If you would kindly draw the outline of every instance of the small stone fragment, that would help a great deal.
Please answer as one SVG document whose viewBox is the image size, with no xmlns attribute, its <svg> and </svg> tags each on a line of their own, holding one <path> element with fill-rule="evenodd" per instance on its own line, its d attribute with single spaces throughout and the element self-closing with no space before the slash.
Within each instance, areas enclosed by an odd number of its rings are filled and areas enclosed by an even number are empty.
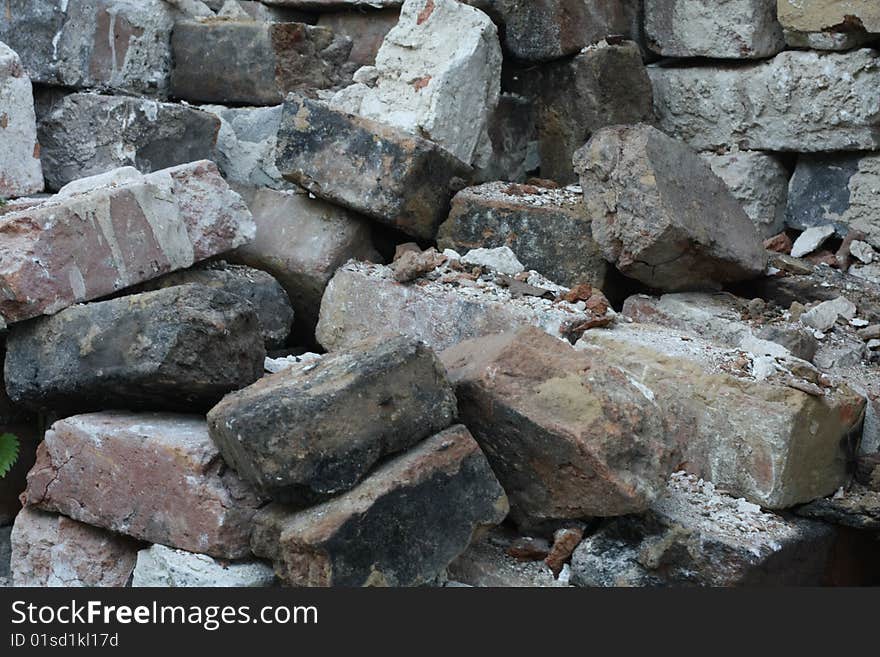
<svg viewBox="0 0 880 657">
<path fill-rule="evenodd" d="M 504 246 L 489 249 L 485 248 L 470 249 L 461 259 L 462 264 L 484 267 L 502 274 L 510 276 L 515 276 L 525 271 L 525 267 L 519 260 L 514 252 L 508 246 Z"/>
<path fill-rule="evenodd" d="M 520 537 L 511 542 L 507 549 L 507 554 L 521 561 L 541 561 L 548 555 L 551 547 L 548 541 L 542 538 L 528 537 Z"/>
<path fill-rule="evenodd" d="M 558 578 L 564 567 L 570 559 L 573 553 L 584 537 L 584 533 L 583 529 L 575 527 L 558 529 L 554 534 L 554 540 L 552 548 L 550 552 L 546 557 L 545 562 L 554 574 L 554 576 Z"/>
<path fill-rule="evenodd" d="M 859 240 L 855 240 L 850 243 L 850 253 L 861 262 L 865 264 L 871 264 L 877 255 L 872 246 L 866 242 Z"/>
<path fill-rule="evenodd" d="M 839 317 L 848 320 L 854 318 L 857 311 L 856 305 L 844 297 L 839 297 L 835 299 L 823 302 L 812 308 L 803 314 L 800 318 L 801 323 L 823 332 L 829 331 L 837 322 Z"/>
<path fill-rule="evenodd" d="M 791 253 L 792 257 L 802 257 L 812 253 L 825 243 L 835 232 L 834 226 L 829 225 L 808 228 L 794 242 Z"/>
</svg>

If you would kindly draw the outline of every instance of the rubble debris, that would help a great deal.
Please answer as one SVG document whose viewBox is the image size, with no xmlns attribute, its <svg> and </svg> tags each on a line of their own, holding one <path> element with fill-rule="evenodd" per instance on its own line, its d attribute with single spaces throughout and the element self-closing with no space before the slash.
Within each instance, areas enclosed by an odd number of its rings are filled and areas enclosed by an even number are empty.
<svg viewBox="0 0 880 657">
<path fill-rule="evenodd" d="M 579 586 L 777 586 L 815 586 L 823 583 L 826 565 L 830 559 L 835 532 L 824 524 L 801 519 L 788 519 L 761 511 L 759 506 L 726 494 L 710 482 L 680 472 L 671 476 L 666 493 L 657 500 L 648 514 L 614 519 L 595 534 L 586 538 L 575 551 L 572 563 L 572 582 Z"/>
<path fill-rule="evenodd" d="M 2 29 L 0 32 L 0 126 L 0 198 L 25 196 L 42 191 L 44 184 L 41 162 L 41 150 L 37 138 L 36 120 L 31 82 L 24 69 L 18 54 L 2 42 Z"/>
<path fill-rule="evenodd" d="M 571 303 L 557 297 L 555 301 L 544 297 L 548 293 L 561 296 L 569 291 L 531 271 L 523 282 L 478 268 L 476 274 L 461 263 L 458 255 L 446 250 L 447 261 L 425 277 L 403 284 L 397 282 L 390 267 L 351 261 L 338 269 L 323 297 L 316 335 L 319 343 L 330 352 L 344 349 L 372 336 L 404 335 L 421 340 L 437 352 L 464 340 L 507 331 L 526 326 L 536 326 L 561 339 L 575 339 L 591 325 L 607 325 L 614 321 L 614 311 L 608 307 L 599 307 L 594 311 L 587 308 L 585 302 Z M 540 295 L 518 294 L 513 282 L 540 289 Z"/>
</svg>

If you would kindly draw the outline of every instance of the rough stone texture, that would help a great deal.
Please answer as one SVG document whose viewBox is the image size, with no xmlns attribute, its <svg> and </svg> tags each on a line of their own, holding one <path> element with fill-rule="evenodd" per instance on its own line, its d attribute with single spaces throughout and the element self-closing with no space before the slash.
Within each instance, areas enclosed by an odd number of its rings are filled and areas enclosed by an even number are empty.
<svg viewBox="0 0 880 657">
<path fill-rule="evenodd" d="M 470 173 L 469 167 L 433 143 L 380 123 L 334 110 L 325 104 L 292 94 L 285 103 L 279 134 L 277 166 L 285 178 L 301 185 L 317 196 L 364 214 L 416 237 L 432 239 L 440 223 L 446 218 L 452 193 L 450 184 L 454 178 L 466 178 Z"/>
<path fill-rule="evenodd" d="M 832 32 L 806 33 L 788 29 L 784 29 L 786 44 L 791 48 L 798 48 L 815 50 L 846 51 L 871 45 L 873 35 L 861 32 Z"/>
<path fill-rule="evenodd" d="M 399 9 L 393 7 L 388 9 L 372 11 L 359 10 L 353 11 L 341 11 L 329 13 L 321 13 L 316 25 L 330 29 L 336 34 L 348 37 L 352 40 L 353 46 L 348 60 L 360 66 L 366 66 L 375 64 L 377 54 L 387 34 L 398 22 L 400 14 Z"/>
<path fill-rule="evenodd" d="M 478 587 L 531 588 L 560 587 L 565 585 L 555 580 L 548 566 L 539 561 L 522 561 L 509 555 L 504 546 L 508 541 L 495 536 L 493 529 L 487 537 L 474 541 L 465 552 L 449 565 L 447 572 L 450 581 L 469 586 Z"/>
<path fill-rule="evenodd" d="M 780 22 L 788 29 L 804 32 L 834 32 L 861 31 L 875 33 L 880 32 L 880 8 L 871 0 L 779 0 L 777 9 Z"/>
<path fill-rule="evenodd" d="M 322 301 L 316 336 L 319 343 L 329 351 L 344 349 L 372 336 L 399 334 L 421 340 L 434 350 L 440 351 L 463 340 L 512 330 L 524 326 L 536 326 L 561 339 L 584 330 L 584 325 L 593 318 L 591 312 L 578 310 L 575 305 L 564 301 L 555 302 L 537 297 L 514 297 L 509 290 L 490 282 L 476 283 L 451 269 L 437 281 L 422 280 L 413 285 L 397 283 L 390 267 L 351 262 L 338 270 L 328 286 Z"/>
<path fill-rule="evenodd" d="M 272 504 L 258 514 L 252 540 L 254 554 L 272 559 L 278 576 L 292 586 L 412 586 L 430 582 L 452 561 L 468 547 L 476 532 L 502 521 L 508 511 L 507 499 L 478 446 L 465 427 L 459 425 L 431 437 L 409 451 L 386 463 L 355 489 L 320 505 L 299 513 Z"/>
<path fill-rule="evenodd" d="M 171 94 L 190 101 L 213 103 L 245 103 L 259 105 L 274 105 L 280 103 L 288 92 L 303 89 L 324 89 L 344 84 L 351 75 L 345 66 L 352 43 L 350 38 L 337 36 L 329 29 L 298 23 L 271 23 L 248 20 L 216 18 L 197 21 L 177 21 L 171 38 L 175 61 L 171 82 Z M 225 55 L 235 52 L 235 58 Z"/>
<path fill-rule="evenodd" d="M 184 285 L 66 309 L 55 315 L 12 327 L 7 343 L 5 378 L 8 393 L 13 400 L 36 409 L 73 412 L 111 408 L 159 409 L 185 411 L 207 410 L 227 393 L 248 385 L 262 376 L 265 349 L 257 315 L 251 303 L 228 292 L 200 285 Z"/>
<path fill-rule="evenodd" d="M 351 258 L 379 262 L 381 258 L 372 246 L 370 225 L 364 218 L 350 211 L 312 197 L 301 189 L 282 191 L 249 188 L 240 190 L 252 213 L 257 227 L 255 241 L 229 254 L 227 258 L 271 273 L 285 289 L 295 310 L 297 334 L 314 336 L 322 296 L 327 284 L 337 269 Z"/>
<path fill-rule="evenodd" d="M 465 189 L 454 197 L 449 217 L 438 231 L 439 248 L 448 248 L 461 252 L 481 247 L 509 247 L 526 267 L 543 273 L 563 285 L 570 286 L 585 283 L 604 289 L 610 269 L 592 236 L 590 219 L 585 213 L 581 189 L 575 186 L 559 189 L 495 182 Z"/>
<path fill-rule="evenodd" d="M 722 179 L 757 228 L 762 237 L 768 238 L 778 234 L 784 230 L 789 180 L 789 173 L 776 156 L 760 152 L 735 150 L 725 154 L 702 153 L 702 157 L 708 162 L 713 172 Z"/>
<path fill-rule="evenodd" d="M 700 339 L 653 325 L 619 325 L 613 330 L 595 330 L 586 332 L 577 347 L 593 350 L 609 364 L 621 368 L 655 397 L 672 432 L 678 436 L 684 455 L 682 466 L 689 472 L 703 477 L 729 492 L 769 509 L 784 509 L 834 492 L 847 478 L 848 443 L 860 428 L 865 405 L 864 399 L 841 382 L 824 389 L 816 384 L 816 370 L 801 361 L 776 360 L 772 372 L 757 376 L 757 365 L 766 361 L 744 351 L 717 348 Z"/>
<path fill-rule="evenodd" d="M 465 265 L 472 265 L 490 269 L 507 276 L 515 276 L 524 272 L 526 268 L 507 245 L 495 248 L 478 248 L 470 250 L 461 259 L 461 263 Z M 395 262 L 392 266 L 397 274 L 400 262 Z"/>
<path fill-rule="evenodd" d="M 34 103 L 30 80 L 23 69 L 19 55 L 0 41 L 0 145 L 0 198 L 17 197 L 43 191 L 43 177 L 40 158 L 40 147 L 37 140 Z"/>
<path fill-rule="evenodd" d="M 725 494 L 712 484 L 678 472 L 671 479 L 666 492 L 653 504 L 650 514 L 616 519 L 582 542 L 575 551 L 572 563 L 572 581 L 575 585 L 594 587 L 647 586 L 816 586 L 821 584 L 835 538 L 834 530 L 820 523 L 797 519 L 788 519 L 762 512 L 758 506 Z"/>
<path fill-rule="evenodd" d="M 761 237 L 753 224 L 726 186 L 691 149 L 648 125 L 616 126 L 602 129 L 575 155 L 574 165 L 581 178 L 587 215 L 592 219 L 593 234 L 605 257 L 623 273 L 654 288 L 669 290 L 706 287 L 753 278 L 765 271 L 766 259 Z"/>
<path fill-rule="evenodd" d="M 880 156 L 868 154 L 837 154 L 824 156 L 800 156 L 790 184 L 786 220 L 790 227 L 804 229 L 832 224 L 839 235 L 845 236 L 851 229 L 863 233 L 865 241 L 876 247 L 880 247 L 880 193 Z"/>
<path fill-rule="evenodd" d="M 622 369 L 604 366 L 601 359 L 573 349 L 570 345 L 533 327 L 464 342 L 443 352 L 442 357 L 459 399 L 459 416 L 476 438 L 510 499 L 512 517 L 517 523 L 630 514 L 646 510 L 676 465 L 679 454 L 654 401 Z"/>
<path fill-rule="evenodd" d="M 577 52 L 610 36 L 637 38 L 639 31 L 641 1 L 637 0 L 532 0 L 528 2 L 517 0 L 466 0 L 468 4 L 475 6 L 487 12 L 502 28 L 502 42 L 505 50 L 514 58 L 527 61 L 546 61 L 559 59 Z"/>
<path fill-rule="evenodd" d="M 835 226 L 830 225 L 814 226 L 807 229 L 795 240 L 792 246 L 791 255 L 796 258 L 805 256 L 811 254 L 819 248 L 830 238 L 835 234 Z"/>
<path fill-rule="evenodd" d="M 652 93 L 651 84 L 638 47 L 632 41 L 610 46 L 604 43 L 589 48 L 573 58 L 551 63 L 542 67 L 526 69 L 518 74 L 520 91 L 535 103 L 539 136 L 541 176 L 564 184 L 576 181 L 577 177 L 572 167 L 572 156 L 596 131 L 605 126 L 653 121 Z"/>
<path fill-rule="evenodd" d="M 47 510 L 59 512 L 83 522 L 148 541 L 224 559 L 242 558 L 251 555 L 248 544 L 254 515 L 262 501 L 224 463 L 209 436 L 206 423 L 196 416 L 106 412 L 71 417 L 54 423 L 38 450 L 37 463 L 29 474 L 25 502 Z"/>
<path fill-rule="evenodd" d="M 134 567 L 138 547 L 135 541 L 60 515 L 27 507 L 17 516 L 12 532 L 12 585 L 20 587 L 126 587 Z"/>
<path fill-rule="evenodd" d="M 880 492 L 857 485 L 846 491 L 840 491 L 832 497 L 816 500 L 795 510 L 798 515 L 863 530 L 876 531 L 880 530 Z"/>
<path fill-rule="evenodd" d="M 0 285 L 5 290 L 0 305 L 0 318 L 12 322 L 57 312 L 75 303 L 94 299 L 171 271 L 188 267 L 197 262 L 252 241 L 256 227 L 242 199 L 229 189 L 212 162 L 200 161 L 144 175 L 131 168 L 122 168 L 108 174 L 76 181 L 42 202 L 0 209 Z"/>
<path fill-rule="evenodd" d="M 501 180 L 519 182 L 525 181 L 529 172 L 536 171 L 540 165 L 538 149 L 538 132 L 535 109 L 532 101 L 518 94 L 504 92 L 499 98 L 498 104 L 490 117 L 488 130 L 492 148 L 491 156 L 485 165 L 475 170 L 473 182 L 488 182 Z"/>
<path fill-rule="evenodd" d="M 443 369 L 433 352 L 417 341 L 402 338 L 366 342 L 348 351 L 329 354 L 308 367 L 291 369 L 263 378 L 252 386 L 228 396 L 208 413 L 209 432 L 226 460 L 243 478 L 277 501 L 300 505 L 347 491 L 359 483 L 380 460 L 410 447 L 450 425 L 456 415 L 456 398 Z"/>
<path fill-rule="evenodd" d="M 488 133 L 489 119 L 499 100 L 502 56 L 496 27 L 484 13 L 454 0 L 406 0 L 402 5 L 399 23 L 388 33 L 376 57 L 375 67 L 370 74 L 369 85 L 360 82 L 338 93 L 331 102 L 335 108 L 387 124 L 438 143 L 463 162 L 483 167 L 490 157 L 491 149 Z"/>
<path fill-rule="evenodd" d="M 710 67 L 702 66 L 684 68 L 652 66 L 648 68 L 653 85 L 658 127 L 669 135 L 682 139 L 698 150 L 710 150 L 736 145 L 745 150 L 816 152 L 880 148 L 880 116 L 876 110 L 880 100 L 880 59 L 874 50 L 864 49 L 846 53 L 783 52 L 767 62 L 751 66 Z"/>
<path fill-rule="evenodd" d="M 38 135 L 42 149 L 41 154 L 47 188 L 56 190 L 77 179 L 107 172 L 118 167 L 131 166 L 145 173 L 212 157 L 220 123 L 216 118 L 190 107 L 125 96 L 105 96 L 94 94 L 76 93 L 65 96 L 39 116 Z"/>
<path fill-rule="evenodd" d="M 655 324 L 695 335 L 714 345 L 736 348 L 755 355 L 785 358 L 791 356 L 811 360 L 816 351 L 817 341 L 807 329 L 794 322 L 781 321 L 765 325 L 760 322 L 750 322 L 742 318 L 747 309 L 745 301 L 728 294 L 684 293 L 674 293 L 655 298 L 643 295 L 632 296 L 625 301 L 621 314 L 638 322 Z"/>
<path fill-rule="evenodd" d="M 132 587 L 264 587 L 274 584 L 275 577 L 272 568 L 258 561 L 221 563 L 209 556 L 177 550 L 160 545 L 153 545 L 148 549 L 140 550 L 137 554 L 137 561 L 133 572 Z"/>
<path fill-rule="evenodd" d="M 650 48 L 665 57 L 703 57 L 741 59 L 765 58 L 775 55 L 786 46 L 782 28 L 776 17 L 776 0 L 645 0 L 645 33 Z"/>
<path fill-rule="evenodd" d="M 244 299 L 252 305 L 259 321 L 260 331 L 267 349 L 281 348 L 286 344 L 294 319 L 294 312 L 286 291 L 274 277 L 264 271 L 250 267 L 219 262 L 196 268 L 168 274 L 143 285 L 140 289 L 151 290 L 183 285 L 198 285 L 226 292 Z"/>
<path fill-rule="evenodd" d="M 170 36 L 176 13 L 170 5 L 160 0 L 8 0 L 0 17 L 0 39 L 19 53 L 30 77 L 36 82 L 78 88 L 96 88 L 159 96 L 167 95 L 172 62 Z"/>
<path fill-rule="evenodd" d="M 215 116 L 221 121 L 213 159 L 228 182 L 234 184 L 283 189 L 294 188 L 293 184 L 283 179 L 275 164 L 277 139 L 283 106 L 263 107 L 238 107 L 232 108 L 215 105 L 204 105 L 200 109 Z"/>
<path fill-rule="evenodd" d="M 788 308 L 794 301 L 802 304 L 832 300 L 842 295 L 857 305 L 860 317 L 872 323 L 880 323 L 880 284 L 825 266 L 814 266 L 799 260 L 790 259 L 786 262 L 777 255 L 769 264 L 782 270 L 776 274 L 756 281 L 756 293 L 762 298 Z M 788 263 L 792 260 L 800 265 L 796 271 Z"/>
</svg>

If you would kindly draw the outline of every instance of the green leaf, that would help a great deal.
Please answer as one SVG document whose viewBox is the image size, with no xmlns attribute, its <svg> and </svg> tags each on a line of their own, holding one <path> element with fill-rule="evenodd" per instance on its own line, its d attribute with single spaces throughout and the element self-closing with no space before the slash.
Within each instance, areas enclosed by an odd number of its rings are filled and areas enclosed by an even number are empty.
<svg viewBox="0 0 880 657">
<path fill-rule="evenodd" d="M 4 477 L 11 469 L 18 457 L 19 453 L 19 440 L 14 434 L 8 433 L 0 435 L 0 478 Z"/>
</svg>

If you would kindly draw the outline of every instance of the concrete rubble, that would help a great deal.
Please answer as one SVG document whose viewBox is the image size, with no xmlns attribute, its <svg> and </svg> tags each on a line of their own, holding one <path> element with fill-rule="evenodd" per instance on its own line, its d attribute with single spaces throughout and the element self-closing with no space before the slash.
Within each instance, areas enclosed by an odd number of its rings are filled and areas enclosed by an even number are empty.
<svg viewBox="0 0 880 657">
<path fill-rule="evenodd" d="M 5 238 L 0 249 L 3 265 L 0 269 L 0 281 L 5 293 L 0 305 L 0 317 L 8 323 L 54 313 L 76 303 L 95 299 L 171 271 L 186 268 L 194 263 L 252 241 L 255 228 L 249 211 L 240 197 L 231 190 L 210 161 L 199 161 L 148 174 L 129 167 L 70 183 L 49 199 L 0 209 L 0 232 Z"/>
<path fill-rule="evenodd" d="M 484 165 L 489 157 L 488 122 L 499 100 L 502 56 L 495 25 L 483 12 L 453 0 L 405 0 L 401 8 L 400 21 L 387 35 L 377 54 L 374 67 L 359 70 L 355 85 L 337 93 L 330 102 L 333 108 L 379 121 L 436 142 L 462 161 L 474 165 Z M 459 120 L 463 112 L 470 117 L 466 123 Z"/>
<path fill-rule="evenodd" d="M 328 285 L 321 304 L 321 311 L 316 331 L 317 340 L 328 351 L 337 351 L 376 335 L 403 335 L 419 339 L 439 351 L 467 339 L 513 330 L 525 326 L 536 326 L 561 339 L 575 339 L 591 325 L 610 324 L 613 320 L 613 312 L 607 303 L 596 298 L 593 309 L 586 307 L 590 297 L 572 302 L 561 298 L 570 290 L 554 284 L 535 272 L 522 273 L 519 280 L 476 267 L 477 274 L 463 263 L 457 255 L 441 256 L 444 262 L 413 282 L 398 283 L 390 267 L 352 261 L 340 268 Z"/>
<path fill-rule="evenodd" d="M 24 196 L 42 191 L 44 182 L 40 156 L 40 145 L 37 140 L 33 94 L 30 81 L 16 52 L 3 43 L 0 36 L 0 138 L 4 146 L 0 150 L 0 198 Z"/>
<path fill-rule="evenodd" d="M 273 570 L 265 564 L 259 561 L 235 562 L 224 564 L 206 555 L 196 554 L 170 548 L 158 544 L 137 552 L 137 560 L 132 573 L 132 587 L 263 587 L 273 585 L 275 578 Z"/>
<path fill-rule="evenodd" d="M 871 0 L 2 0 L 0 9 L 0 586 L 130 587 L 731 587 L 880 585 L 880 155 L 880 11 Z"/>
</svg>

